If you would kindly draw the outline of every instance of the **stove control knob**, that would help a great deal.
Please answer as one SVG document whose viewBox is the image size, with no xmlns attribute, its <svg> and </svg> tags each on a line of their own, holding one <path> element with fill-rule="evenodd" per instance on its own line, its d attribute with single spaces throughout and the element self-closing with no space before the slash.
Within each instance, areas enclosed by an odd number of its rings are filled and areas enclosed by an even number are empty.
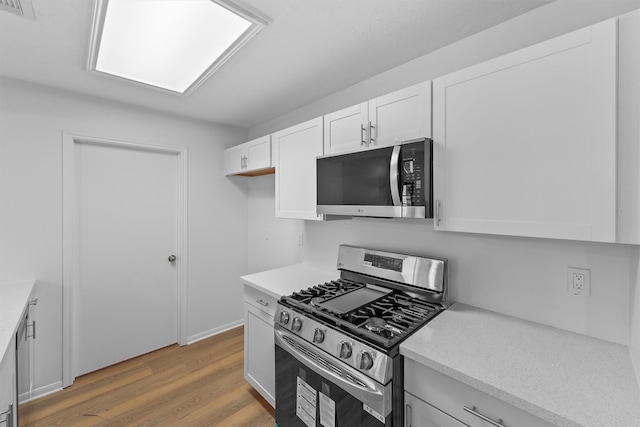
<svg viewBox="0 0 640 427">
<path fill-rule="evenodd" d="M 339 345 L 338 351 L 339 353 L 339 357 L 343 359 L 347 359 L 351 357 L 352 353 L 352 349 L 351 345 L 347 342 L 343 341 L 341 341 Z"/>
<path fill-rule="evenodd" d="M 290 316 L 288 312 L 286 311 L 281 311 L 280 314 L 280 318 L 279 320 L 281 324 L 285 325 L 289 323 Z"/>
<path fill-rule="evenodd" d="M 302 326 L 302 320 L 298 317 L 294 317 L 292 322 L 291 329 L 291 330 L 295 332 L 300 331 L 300 330 Z"/>
<path fill-rule="evenodd" d="M 358 359 L 357 364 L 360 370 L 368 370 L 372 368 L 373 364 L 373 358 L 369 352 L 367 351 L 361 351 L 358 355 Z"/>
<path fill-rule="evenodd" d="M 325 338 L 325 334 L 324 331 L 319 328 L 315 328 L 313 338 L 313 342 L 316 343 L 321 343 L 323 342 Z"/>
</svg>

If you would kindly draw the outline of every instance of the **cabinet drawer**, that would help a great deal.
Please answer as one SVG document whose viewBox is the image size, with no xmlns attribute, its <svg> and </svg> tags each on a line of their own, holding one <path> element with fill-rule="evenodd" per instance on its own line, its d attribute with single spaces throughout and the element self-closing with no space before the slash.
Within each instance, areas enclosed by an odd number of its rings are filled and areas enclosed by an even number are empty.
<svg viewBox="0 0 640 427">
<path fill-rule="evenodd" d="M 475 415 L 464 408 L 475 409 L 478 413 L 495 421 L 502 420 L 502 425 L 509 427 L 525 426 L 530 427 L 551 427 L 552 425 L 543 420 L 491 396 L 432 369 L 405 358 L 405 390 L 467 425 L 471 427 L 486 427 L 491 424 L 482 420 L 479 415 Z"/>
<path fill-rule="evenodd" d="M 405 427 L 465 427 L 465 425 L 431 405 L 417 398 L 411 394 L 404 392 L 405 404 Z"/>
<path fill-rule="evenodd" d="M 273 318 L 275 314 L 277 299 L 272 296 L 253 287 L 245 284 L 244 289 L 244 296 L 245 302 L 264 312 L 268 314 Z"/>
</svg>

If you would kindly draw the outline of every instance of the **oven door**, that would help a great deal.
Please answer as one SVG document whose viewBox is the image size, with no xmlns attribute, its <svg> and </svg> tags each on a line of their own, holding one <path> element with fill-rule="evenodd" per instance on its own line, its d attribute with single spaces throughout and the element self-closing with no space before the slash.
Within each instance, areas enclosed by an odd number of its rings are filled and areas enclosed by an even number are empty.
<svg viewBox="0 0 640 427">
<path fill-rule="evenodd" d="M 392 387 L 390 383 L 385 386 L 376 382 L 354 369 L 308 344 L 304 340 L 276 326 L 275 333 L 276 369 L 276 424 L 282 427 L 389 427 L 393 425 L 391 410 L 392 406 Z"/>
</svg>

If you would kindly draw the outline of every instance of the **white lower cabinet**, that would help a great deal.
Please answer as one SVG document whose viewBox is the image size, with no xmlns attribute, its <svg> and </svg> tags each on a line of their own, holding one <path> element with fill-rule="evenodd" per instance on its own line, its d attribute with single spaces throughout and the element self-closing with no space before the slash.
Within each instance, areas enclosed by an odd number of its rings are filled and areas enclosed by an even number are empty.
<svg viewBox="0 0 640 427">
<path fill-rule="evenodd" d="M 275 407 L 275 358 L 274 335 L 274 318 L 276 299 L 250 286 L 245 285 L 244 340 L 244 377 L 264 398 L 268 402 Z"/>
<path fill-rule="evenodd" d="M 416 397 L 409 393 L 404 392 L 405 406 L 405 427 L 464 427 L 466 426 L 440 410 Z"/>
<path fill-rule="evenodd" d="M 10 343 L 4 358 L 0 365 L 0 426 L 3 427 L 17 426 L 17 403 L 16 380 L 15 341 L 15 336 Z"/>
<path fill-rule="evenodd" d="M 404 378 L 405 384 L 405 427 L 447 427 L 452 426 L 487 427 L 491 426 L 518 427 L 553 427 L 549 423 L 529 413 L 517 408 L 419 363 L 405 358 Z"/>
</svg>

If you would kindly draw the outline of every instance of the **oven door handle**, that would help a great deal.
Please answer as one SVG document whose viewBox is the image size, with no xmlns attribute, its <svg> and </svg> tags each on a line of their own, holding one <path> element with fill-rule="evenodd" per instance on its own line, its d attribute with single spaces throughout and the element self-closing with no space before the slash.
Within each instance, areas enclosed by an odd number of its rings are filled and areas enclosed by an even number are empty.
<svg viewBox="0 0 640 427">
<path fill-rule="evenodd" d="M 330 356 L 328 357 L 315 350 L 298 337 L 284 330 L 278 329 L 277 324 L 274 332 L 275 343 L 292 356 L 321 376 L 328 379 L 384 417 L 388 416 L 392 409 L 391 394 L 391 383 L 384 386 L 372 380 L 355 369 L 338 360 L 332 361 Z"/>
</svg>

